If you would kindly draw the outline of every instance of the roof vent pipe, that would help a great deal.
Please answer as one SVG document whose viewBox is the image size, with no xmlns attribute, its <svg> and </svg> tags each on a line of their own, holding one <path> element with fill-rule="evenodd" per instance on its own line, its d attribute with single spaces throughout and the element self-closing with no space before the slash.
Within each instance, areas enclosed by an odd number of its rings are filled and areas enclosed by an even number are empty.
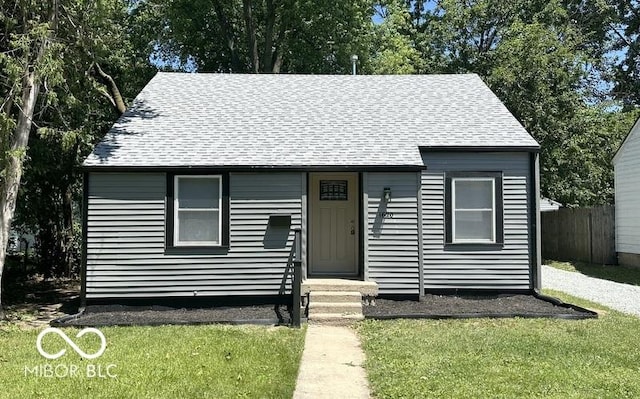
<svg viewBox="0 0 640 399">
<path fill-rule="evenodd" d="M 354 55 L 351 56 L 352 66 L 352 75 L 356 75 L 356 65 L 358 60 L 358 56 L 354 54 Z"/>
</svg>

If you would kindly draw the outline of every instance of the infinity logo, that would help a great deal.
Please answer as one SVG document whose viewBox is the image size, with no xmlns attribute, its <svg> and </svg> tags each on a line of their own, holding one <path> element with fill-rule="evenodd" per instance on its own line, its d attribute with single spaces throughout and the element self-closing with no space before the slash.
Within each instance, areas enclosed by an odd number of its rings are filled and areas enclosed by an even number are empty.
<svg viewBox="0 0 640 399">
<path fill-rule="evenodd" d="M 54 360 L 61 357 L 67 352 L 65 348 L 54 354 L 51 354 L 42 349 L 42 340 L 44 336 L 50 333 L 54 333 L 58 335 L 66 341 L 68 345 L 72 347 L 75 352 L 85 359 L 93 359 L 97 358 L 103 354 L 106 348 L 106 338 L 102 332 L 95 328 L 85 328 L 78 332 L 75 338 L 79 338 L 88 333 L 94 333 L 101 339 L 101 347 L 95 354 L 88 354 L 83 351 L 61 330 L 57 328 L 49 327 L 41 332 L 37 337 L 36 346 L 40 354 L 47 359 Z"/>
</svg>

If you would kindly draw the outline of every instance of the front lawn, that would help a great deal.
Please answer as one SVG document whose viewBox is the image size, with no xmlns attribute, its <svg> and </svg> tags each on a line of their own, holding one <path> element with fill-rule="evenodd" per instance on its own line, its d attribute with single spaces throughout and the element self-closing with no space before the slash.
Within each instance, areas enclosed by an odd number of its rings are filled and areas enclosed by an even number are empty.
<svg viewBox="0 0 640 399">
<path fill-rule="evenodd" d="M 50 354 L 66 349 L 68 353 L 56 360 L 47 360 L 39 354 L 36 348 L 36 338 L 41 329 L 23 329 L 6 324 L 0 327 L 0 397 L 13 398 L 69 398 L 73 397 L 114 398 L 284 398 L 292 397 L 304 340 L 304 329 L 297 330 L 282 327 L 228 326 L 172 326 L 150 327 L 118 327 L 100 328 L 107 341 L 107 349 L 101 357 L 93 360 L 82 359 L 59 335 L 47 334 L 42 341 L 42 347 Z M 100 339 L 91 333 L 76 339 L 77 329 L 65 328 L 63 332 L 87 354 L 95 353 L 100 348 Z M 47 367 L 57 375 L 52 376 L 46 371 Z"/>
<path fill-rule="evenodd" d="M 634 285 L 640 285 L 640 268 L 617 265 L 604 265 L 573 261 L 571 262 L 563 261 L 544 260 L 545 264 L 555 268 L 567 271 L 576 272 L 592 277 L 623 283 Z"/>
<path fill-rule="evenodd" d="M 640 319 L 609 310 L 598 319 L 581 320 L 535 319 L 500 319 L 367 321 L 357 326 L 367 357 L 366 368 L 374 395 L 378 398 L 633 398 L 640 397 L 640 348 L 634 338 L 640 330 Z M 604 309 L 601 305 L 591 303 L 549 290 L 547 293 L 568 302 L 592 308 Z"/>
</svg>

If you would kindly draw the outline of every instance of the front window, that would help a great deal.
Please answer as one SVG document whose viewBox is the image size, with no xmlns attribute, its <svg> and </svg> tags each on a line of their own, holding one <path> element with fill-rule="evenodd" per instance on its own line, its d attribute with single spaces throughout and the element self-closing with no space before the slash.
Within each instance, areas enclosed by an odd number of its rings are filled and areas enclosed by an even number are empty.
<svg viewBox="0 0 640 399">
<path fill-rule="evenodd" d="M 222 176 L 217 175 L 213 176 L 174 176 L 174 246 L 216 246 L 221 245 L 222 227 Z"/>
<path fill-rule="evenodd" d="M 452 178 L 452 233 L 453 243 L 496 243 L 496 230 L 495 215 L 496 211 L 495 194 L 495 178 Z"/>
<path fill-rule="evenodd" d="M 445 173 L 445 244 L 449 245 L 453 244 L 470 245 L 500 245 L 504 243 L 503 177 L 502 172 L 451 171 Z"/>
</svg>

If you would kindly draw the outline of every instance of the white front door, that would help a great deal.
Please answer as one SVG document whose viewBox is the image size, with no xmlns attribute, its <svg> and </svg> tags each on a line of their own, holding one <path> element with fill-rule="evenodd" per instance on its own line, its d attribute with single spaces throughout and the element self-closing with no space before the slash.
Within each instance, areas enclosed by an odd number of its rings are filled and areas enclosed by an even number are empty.
<svg viewBox="0 0 640 399">
<path fill-rule="evenodd" d="M 358 272 L 357 252 L 358 234 L 358 173 L 310 173 L 310 179 L 309 202 L 310 206 L 309 247 L 310 255 L 309 276 L 356 276 Z"/>
</svg>

